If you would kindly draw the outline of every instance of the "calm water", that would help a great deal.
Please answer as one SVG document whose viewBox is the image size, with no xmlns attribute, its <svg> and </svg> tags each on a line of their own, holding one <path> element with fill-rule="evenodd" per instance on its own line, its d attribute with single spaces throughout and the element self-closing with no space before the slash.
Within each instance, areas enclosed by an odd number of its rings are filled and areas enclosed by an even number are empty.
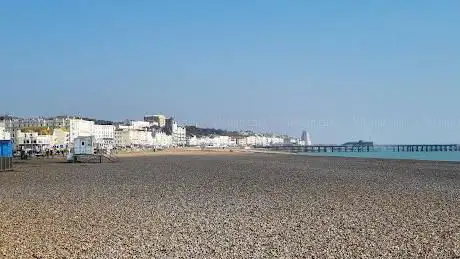
<svg viewBox="0 0 460 259">
<path fill-rule="evenodd" d="M 317 156 L 330 156 L 349 157 L 370 158 L 393 159 L 411 159 L 420 160 L 443 161 L 460 161 L 460 152 L 393 152 L 390 151 L 386 152 L 331 152 L 309 153 L 298 153 L 302 155 Z"/>
</svg>

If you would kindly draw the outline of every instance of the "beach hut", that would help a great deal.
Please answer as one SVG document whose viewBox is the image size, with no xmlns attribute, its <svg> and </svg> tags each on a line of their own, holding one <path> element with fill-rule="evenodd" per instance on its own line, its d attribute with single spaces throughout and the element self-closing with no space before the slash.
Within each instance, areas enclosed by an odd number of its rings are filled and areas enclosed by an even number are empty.
<svg viewBox="0 0 460 259">
<path fill-rule="evenodd" d="M 74 154 L 77 155 L 92 155 L 95 153 L 96 143 L 94 136 L 81 136 L 74 139 Z"/>
<path fill-rule="evenodd" d="M 13 166 L 12 162 L 13 154 L 13 145 L 11 140 L 0 140 L 0 171 L 12 170 Z"/>
<path fill-rule="evenodd" d="M 70 151 L 67 157 L 67 162 L 82 162 L 91 163 L 93 162 L 102 163 L 104 158 L 110 162 L 114 162 L 118 161 L 116 157 L 110 154 L 110 152 L 101 152 L 101 149 L 99 149 L 99 145 L 96 141 L 94 136 L 81 136 L 74 139 L 73 147 Z"/>
</svg>

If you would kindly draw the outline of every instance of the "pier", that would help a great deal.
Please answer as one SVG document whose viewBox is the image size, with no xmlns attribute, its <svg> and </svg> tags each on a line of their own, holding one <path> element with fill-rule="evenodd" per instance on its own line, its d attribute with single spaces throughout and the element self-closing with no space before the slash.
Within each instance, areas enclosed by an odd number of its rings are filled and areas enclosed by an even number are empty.
<svg viewBox="0 0 460 259">
<path fill-rule="evenodd" d="M 267 146 L 255 147 L 276 151 L 282 151 L 296 153 L 308 153 L 331 152 L 460 152 L 460 144 L 395 144 L 393 145 L 317 145 L 303 146 L 295 145 L 273 146 Z"/>
</svg>

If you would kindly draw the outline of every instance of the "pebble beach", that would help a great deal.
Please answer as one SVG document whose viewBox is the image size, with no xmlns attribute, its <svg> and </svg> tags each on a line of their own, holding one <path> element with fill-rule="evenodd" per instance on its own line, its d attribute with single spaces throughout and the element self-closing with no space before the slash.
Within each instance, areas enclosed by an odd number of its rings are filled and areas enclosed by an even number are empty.
<svg viewBox="0 0 460 259">
<path fill-rule="evenodd" d="M 299 258 L 460 258 L 460 163 L 319 157 L 276 154 L 258 154 L 230 152 L 192 152 L 188 154 L 158 154 L 150 156 L 128 156 L 115 163 L 89 164 L 70 164 L 58 159 L 23 161 L 16 162 L 14 171 L 0 172 L 0 257 L 11 258 L 252 258 L 268 257 Z"/>
</svg>

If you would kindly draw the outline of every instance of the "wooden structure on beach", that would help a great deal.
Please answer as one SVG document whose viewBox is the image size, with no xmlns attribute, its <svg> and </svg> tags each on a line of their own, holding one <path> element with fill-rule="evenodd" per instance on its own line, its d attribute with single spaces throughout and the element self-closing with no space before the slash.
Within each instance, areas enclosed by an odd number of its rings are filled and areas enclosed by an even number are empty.
<svg viewBox="0 0 460 259">
<path fill-rule="evenodd" d="M 115 155 L 111 154 L 109 150 L 100 149 L 96 148 L 96 144 L 94 136 L 85 136 L 83 137 L 77 137 L 74 142 L 73 154 L 72 151 L 68 158 L 69 162 L 78 163 L 76 162 L 91 163 L 101 163 L 105 161 L 110 162 L 115 162 L 119 160 Z"/>
<path fill-rule="evenodd" d="M 74 154 L 71 161 L 68 162 L 79 163 L 94 163 L 113 162 L 118 162 L 119 158 L 113 155 L 104 154 L 98 153 L 94 154 L 77 154 L 79 155 Z"/>
<path fill-rule="evenodd" d="M 268 146 L 256 147 L 259 148 L 266 149 L 276 151 L 280 151 L 296 153 L 308 153 L 331 152 L 460 152 L 460 144 L 395 144 L 393 145 L 314 145 L 306 146 L 294 145 L 272 146 Z"/>
</svg>

